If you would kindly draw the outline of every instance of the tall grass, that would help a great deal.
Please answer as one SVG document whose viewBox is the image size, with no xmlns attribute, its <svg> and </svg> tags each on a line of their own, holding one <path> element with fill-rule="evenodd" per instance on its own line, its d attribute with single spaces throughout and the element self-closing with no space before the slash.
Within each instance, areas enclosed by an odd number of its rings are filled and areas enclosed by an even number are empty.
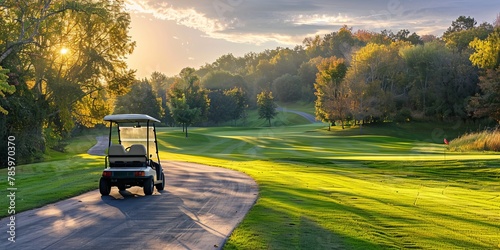
<svg viewBox="0 0 500 250">
<path fill-rule="evenodd" d="M 493 151 L 500 152 L 500 130 L 498 129 L 492 131 L 485 131 L 465 134 L 456 139 L 452 140 L 450 143 L 450 151 L 458 151 L 462 152 L 469 151 Z"/>
</svg>

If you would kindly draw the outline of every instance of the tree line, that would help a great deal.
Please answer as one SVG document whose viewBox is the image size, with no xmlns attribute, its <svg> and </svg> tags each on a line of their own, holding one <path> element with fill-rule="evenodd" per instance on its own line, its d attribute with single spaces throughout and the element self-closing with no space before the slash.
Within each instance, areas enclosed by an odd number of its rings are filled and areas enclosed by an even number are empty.
<svg viewBox="0 0 500 250">
<path fill-rule="evenodd" d="M 346 26 L 327 35 L 304 39 L 303 44 L 292 48 L 278 48 L 257 53 L 249 53 L 241 57 L 236 57 L 231 54 L 223 55 L 214 62 L 203 66 L 198 69 L 184 68 L 178 76 L 168 77 L 156 71 L 149 79 L 144 79 L 142 83 L 149 83 L 158 100 L 145 106 L 156 107 L 152 114 L 162 117 L 165 124 L 184 124 L 216 125 L 229 121 L 245 118 L 246 107 L 255 108 L 266 101 L 258 101 L 259 96 L 282 102 L 315 102 L 317 118 L 330 124 L 363 123 L 382 121 L 408 121 L 413 119 L 440 120 L 444 121 L 457 119 L 468 120 L 487 118 L 498 121 L 493 103 L 496 99 L 492 95 L 496 90 L 493 84 L 498 63 L 498 20 L 493 24 L 485 23 L 478 25 L 474 18 L 461 16 L 451 24 L 441 38 L 430 35 L 420 36 L 407 30 L 395 32 L 385 30 L 379 33 L 362 30 L 354 31 Z M 269 111 L 259 110 L 259 115 L 269 121 L 273 116 L 273 105 L 269 105 Z M 133 110 L 131 106 L 120 110 Z M 135 95 L 138 91 L 132 91 L 129 95 Z M 135 103 L 131 100 L 122 103 Z"/>
<path fill-rule="evenodd" d="M 136 79 L 134 70 L 128 69 L 124 58 L 133 51 L 135 44 L 129 35 L 130 15 L 124 11 L 124 1 L 91 0 L 75 1 L 62 0 L 20 1 L 7 0 L 0 3 L 0 95 L 0 137 L 4 139 L 13 134 L 18 142 L 17 154 L 20 161 L 29 162 L 41 158 L 47 148 L 63 150 L 65 140 L 77 131 L 102 125 L 102 116 L 111 113 L 145 113 L 159 118 L 166 126 L 182 125 L 187 135 L 187 127 L 194 124 L 212 126 L 247 118 L 246 109 L 259 108 L 259 115 L 269 122 L 276 113 L 274 101 L 315 103 L 317 117 L 329 123 L 363 123 L 387 120 L 404 121 L 411 119 L 474 119 L 487 117 L 499 121 L 498 74 L 499 21 L 477 25 L 475 18 L 460 16 L 440 38 L 430 35 L 420 36 L 405 29 L 395 32 L 385 30 L 380 32 L 353 29 L 345 26 L 329 34 L 305 38 L 302 44 L 291 48 L 278 48 L 257 53 L 253 52 L 240 57 L 227 54 L 197 69 L 186 67 L 177 76 L 167 76 L 159 71 L 144 79 Z"/>
</svg>

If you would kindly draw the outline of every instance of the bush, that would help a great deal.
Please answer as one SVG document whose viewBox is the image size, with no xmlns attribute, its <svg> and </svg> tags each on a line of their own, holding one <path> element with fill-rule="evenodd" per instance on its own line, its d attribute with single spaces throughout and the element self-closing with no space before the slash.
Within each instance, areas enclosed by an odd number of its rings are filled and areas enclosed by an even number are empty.
<svg viewBox="0 0 500 250">
<path fill-rule="evenodd" d="M 411 114 L 411 110 L 407 108 L 404 108 L 397 112 L 396 116 L 394 117 L 394 121 L 397 122 L 407 122 L 411 121 L 412 117 Z"/>
</svg>

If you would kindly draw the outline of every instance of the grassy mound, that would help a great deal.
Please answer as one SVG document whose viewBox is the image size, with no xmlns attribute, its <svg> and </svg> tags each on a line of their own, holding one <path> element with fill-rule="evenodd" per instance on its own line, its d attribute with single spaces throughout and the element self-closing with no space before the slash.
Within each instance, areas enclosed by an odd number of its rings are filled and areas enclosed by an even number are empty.
<svg viewBox="0 0 500 250">
<path fill-rule="evenodd" d="M 470 151 L 493 151 L 500 152 L 500 130 L 497 129 L 493 131 L 486 131 L 466 134 L 458 138 L 451 141 L 450 144 L 450 150 L 453 151 L 465 152 Z"/>
</svg>

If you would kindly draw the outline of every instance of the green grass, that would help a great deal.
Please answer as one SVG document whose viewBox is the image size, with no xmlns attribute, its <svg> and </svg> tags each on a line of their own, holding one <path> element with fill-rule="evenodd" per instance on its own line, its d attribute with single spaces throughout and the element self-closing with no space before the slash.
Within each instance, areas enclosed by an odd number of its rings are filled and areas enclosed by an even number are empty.
<svg viewBox="0 0 500 250">
<path fill-rule="evenodd" d="M 315 114 L 315 110 L 314 103 L 308 103 L 300 101 L 299 102 L 289 103 L 278 103 L 279 106 L 289 110 L 292 110 L 304 112 L 314 115 Z"/>
<path fill-rule="evenodd" d="M 255 109 L 246 111 L 248 116 L 245 121 L 241 119 L 236 122 L 232 121 L 221 124 L 221 126 L 226 126 L 231 127 L 229 126 L 244 127 L 269 127 L 268 121 L 263 119 L 259 119 L 258 111 Z M 280 111 L 275 118 L 271 120 L 272 127 L 283 126 L 300 125 L 309 124 L 310 122 L 306 119 L 299 115 L 293 113 L 287 112 L 282 112 Z M 314 110 L 311 111 L 309 107 L 302 107 L 298 109 L 311 114 L 314 114 Z M 282 107 L 287 107 L 286 105 Z M 294 107 L 297 105 L 293 105 Z"/>
<path fill-rule="evenodd" d="M 246 218 L 234 232 L 226 244 L 225 249 L 312 249 L 350 248 L 361 249 L 412 248 L 465 249 L 492 248 L 500 246 L 500 210 L 499 206 L 500 174 L 497 154 L 469 154 L 445 152 L 445 145 L 432 142 L 446 136 L 453 136 L 455 130 L 444 125 L 440 128 L 429 124 L 386 124 L 386 126 L 366 126 L 361 135 L 358 129 L 326 131 L 317 125 L 275 128 L 236 129 L 232 128 L 200 129 L 193 130 L 189 139 L 182 139 L 180 133 L 172 130 L 162 131 L 163 158 L 196 162 L 229 168 L 247 173 L 258 182 L 260 190 L 259 199 Z"/>
<path fill-rule="evenodd" d="M 447 152 L 441 140 L 455 138 L 461 133 L 458 127 L 448 124 L 387 124 L 342 130 L 336 126 L 329 132 L 320 124 L 283 127 L 236 128 L 232 127 L 208 128 L 190 128 L 189 138 L 185 138 L 180 128 L 158 128 L 162 159 L 194 162 L 233 169 L 246 173 L 259 183 L 259 198 L 254 206 L 226 243 L 225 249 L 388 249 L 414 248 L 437 249 L 488 249 L 500 247 L 500 182 L 499 153 L 479 153 Z M 60 199 L 56 193 L 62 188 L 71 192 L 58 195 L 67 197 L 96 187 L 102 164 L 102 158 L 75 154 L 55 161 L 18 167 L 18 187 L 21 197 L 17 204 L 25 209 Z M 76 152 L 84 148 L 85 139 L 81 137 L 70 144 Z M 80 186 L 75 186 L 64 178 L 79 178 Z M 54 177 L 54 172 L 63 172 Z"/>
<path fill-rule="evenodd" d="M 104 157 L 90 156 L 84 153 L 96 143 L 95 136 L 92 134 L 71 138 L 65 153 L 49 150 L 45 158 L 45 162 L 16 166 L 16 173 L 13 187 L 17 188 L 16 193 L 16 213 L 38 207 L 80 194 L 98 188 L 98 181 L 104 166 Z M 0 198 L 1 204 L 8 204 L 7 195 L 7 189 L 5 188 L 0 190 Z M 4 217 L 8 215 L 8 209 L 0 209 L 0 217 Z M 7 177 L 0 179 L 0 186 L 7 187 Z M 8 176 L 7 169 L 0 169 L 0 176 Z"/>
</svg>

